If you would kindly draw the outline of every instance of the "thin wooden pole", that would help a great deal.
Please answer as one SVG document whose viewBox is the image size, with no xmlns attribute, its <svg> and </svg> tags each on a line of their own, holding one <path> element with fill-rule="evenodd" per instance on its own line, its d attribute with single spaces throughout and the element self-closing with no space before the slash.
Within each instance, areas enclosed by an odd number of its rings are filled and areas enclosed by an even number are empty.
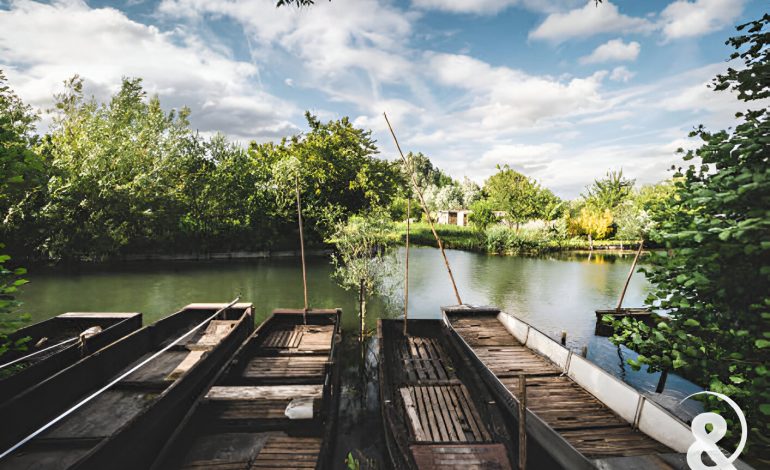
<svg viewBox="0 0 770 470">
<path fill-rule="evenodd" d="M 519 384 L 519 394 L 518 392 L 519 410 L 518 430 L 519 438 L 519 470 L 526 470 L 527 450 L 526 415 L 527 398 L 526 385 L 526 376 L 523 374 L 519 374 L 518 378 Z"/>
<path fill-rule="evenodd" d="M 409 191 L 407 195 L 407 225 L 405 245 L 405 268 L 404 301 L 404 319 L 403 332 L 404 336 L 408 336 L 408 310 L 409 288 L 409 253 L 410 231 L 411 203 L 411 195 Z M 409 171 L 411 172 L 411 167 L 409 167 Z"/>
<path fill-rule="evenodd" d="M 463 304 L 447 257 L 442 242 L 435 229 L 433 221 L 415 177 L 414 172 L 410 170 L 410 178 L 420 201 L 423 210 L 426 215 L 432 232 L 436 240 L 446 266 L 457 301 L 459 305 Z M 386 113 L 383 113 L 391 134 L 401 157 L 406 166 L 408 165 L 407 160 L 402 151 L 390 122 Z"/>
<path fill-rule="evenodd" d="M 619 299 L 616 309 L 618 313 L 621 309 L 622 304 L 625 295 L 639 258 L 642 251 L 643 245 L 643 240 L 640 240 L 639 246 L 635 256 L 627 278 Z"/>
<path fill-rule="evenodd" d="M 300 192 L 299 189 L 298 176 L 295 176 L 295 185 L 297 205 L 298 220 L 300 240 L 303 283 L 304 300 L 303 319 L 303 323 L 307 325 L 307 312 L 309 307 L 308 300 L 307 279 L 306 274 L 305 253 L 304 248 L 303 225 L 301 206 Z"/>
</svg>

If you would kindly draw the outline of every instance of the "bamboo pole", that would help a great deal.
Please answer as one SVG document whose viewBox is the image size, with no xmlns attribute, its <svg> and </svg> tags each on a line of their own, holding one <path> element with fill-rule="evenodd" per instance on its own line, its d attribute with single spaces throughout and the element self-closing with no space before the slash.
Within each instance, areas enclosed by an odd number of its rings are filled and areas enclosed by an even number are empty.
<svg viewBox="0 0 770 470">
<path fill-rule="evenodd" d="M 404 296 L 404 317 L 403 332 L 404 336 L 408 336 L 408 310 L 409 288 L 409 253 L 410 231 L 411 203 L 411 195 L 409 191 L 407 195 L 407 227 L 405 245 L 405 273 Z M 411 165 L 408 169 L 411 174 Z"/>
<path fill-rule="evenodd" d="M 428 219 L 429 225 L 436 240 L 446 266 L 458 305 L 463 305 L 462 301 L 447 257 L 442 243 L 435 229 L 433 221 L 415 177 L 414 172 L 410 170 L 410 179 L 420 201 L 421 206 Z M 402 151 L 390 122 L 386 113 L 383 113 L 388 126 L 402 160 L 408 166 L 407 160 Z"/>
<path fill-rule="evenodd" d="M 298 176 L 295 176 L 295 185 L 297 205 L 298 220 L 300 240 L 303 283 L 304 302 L 303 317 L 303 323 L 307 325 L 308 296 L 306 270 L 304 246 L 303 225 L 300 194 L 299 187 Z"/>
<path fill-rule="evenodd" d="M 627 278 L 619 299 L 616 309 L 618 313 L 621 309 L 623 300 L 625 295 L 639 258 L 643 248 L 643 240 L 640 240 L 639 246 L 635 256 Z"/>
</svg>

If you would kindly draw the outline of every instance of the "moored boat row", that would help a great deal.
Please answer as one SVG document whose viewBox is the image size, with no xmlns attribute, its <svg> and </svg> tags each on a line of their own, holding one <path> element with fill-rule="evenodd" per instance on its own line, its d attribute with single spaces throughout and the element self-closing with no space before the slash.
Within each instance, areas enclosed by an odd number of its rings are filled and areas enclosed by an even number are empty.
<svg viewBox="0 0 770 470">
<path fill-rule="evenodd" d="M 250 468 L 336 468 L 342 463 L 332 461 L 341 388 L 338 342 L 341 336 L 341 310 L 277 310 L 255 330 L 251 303 L 193 304 L 164 319 L 129 334 L 45 378 L 0 405 L 0 421 L 14 424 L 0 430 L 0 469 L 148 468 L 159 469 Z M 378 321 L 380 403 L 390 461 L 396 469 L 469 468 L 509 469 L 524 461 L 532 468 L 605 469 L 638 468 L 687 469 L 686 451 L 695 442 L 689 426 L 640 393 L 521 320 L 493 307 L 445 306 L 441 320 L 399 320 Z M 522 447 L 519 430 L 526 430 L 526 446 Z M 736 460 L 735 468 L 748 469 L 747 465 Z"/>
</svg>

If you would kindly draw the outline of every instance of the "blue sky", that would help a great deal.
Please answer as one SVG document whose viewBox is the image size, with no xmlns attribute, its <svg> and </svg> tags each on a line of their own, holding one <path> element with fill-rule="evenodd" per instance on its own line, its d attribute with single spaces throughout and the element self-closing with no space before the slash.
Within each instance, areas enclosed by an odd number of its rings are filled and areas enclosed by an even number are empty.
<svg viewBox="0 0 770 470">
<path fill-rule="evenodd" d="M 714 93 L 705 87 L 713 76 L 726 68 L 730 50 L 724 43 L 736 25 L 759 17 L 768 10 L 765 2 L 748 0 L 613 1 L 600 4 L 574 0 L 321 0 L 312 9 L 274 8 L 274 0 L 162 0 L 94 1 L 66 0 L 50 2 L 0 0 L 0 65 L 21 97 L 41 110 L 49 107 L 63 80 L 77 73 L 85 78 L 88 92 L 103 100 L 118 88 L 122 75 L 143 77 L 148 92 L 158 95 L 167 109 L 188 105 L 192 110 L 192 125 L 206 135 L 220 130 L 238 141 L 278 139 L 305 130 L 303 114 L 306 109 L 327 120 L 348 115 L 357 125 L 372 129 L 384 158 L 396 158 L 381 112 L 389 113 L 404 148 L 424 153 L 455 177 L 467 176 L 481 183 L 503 163 L 534 177 L 563 197 L 574 197 L 595 177 L 619 167 L 643 184 L 666 178 L 677 148 L 693 146 L 686 133 L 701 123 L 713 128 L 727 128 L 742 105 L 727 93 Z"/>
</svg>

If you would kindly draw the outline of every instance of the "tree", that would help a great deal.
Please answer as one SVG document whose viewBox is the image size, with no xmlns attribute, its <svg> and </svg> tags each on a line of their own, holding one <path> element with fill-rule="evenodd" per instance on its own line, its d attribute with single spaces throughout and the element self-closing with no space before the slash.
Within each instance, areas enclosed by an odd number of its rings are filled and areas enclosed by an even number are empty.
<svg viewBox="0 0 770 470">
<path fill-rule="evenodd" d="M 347 221 L 337 223 L 332 234 L 326 241 L 334 245 L 336 250 L 332 257 L 332 261 L 335 268 L 333 275 L 340 285 L 347 289 L 354 289 L 358 290 L 360 324 L 360 332 L 363 339 L 365 324 L 367 298 L 386 289 L 388 281 L 395 272 L 397 261 L 388 248 L 398 238 L 393 232 L 387 213 L 381 209 L 375 209 L 364 214 L 350 217 Z"/>
<path fill-rule="evenodd" d="M 653 218 L 653 214 L 658 214 L 658 218 L 664 215 L 669 209 L 670 202 L 675 196 L 672 185 L 668 181 L 652 185 L 647 185 L 634 192 L 615 209 L 614 221 L 617 227 L 616 237 L 622 240 L 657 240 L 656 232 L 658 225 Z"/>
<path fill-rule="evenodd" d="M 477 231 L 481 232 L 485 232 L 488 227 L 498 222 L 498 218 L 494 212 L 494 207 L 488 199 L 479 199 L 470 205 L 471 212 L 469 216 L 470 222 Z"/>
<path fill-rule="evenodd" d="M 747 452 L 750 459 L 770 455 L 770 318 L 770 243 L 767 236 L 770 231 L 770 167 L 767 160 L 770 155 L 770 124 L 766 108 L 760 104 L 761 108 L 737 114 L 738 122 L 734 129 L 711 132 L 700 126 L 691 135 L 704 141 L 700 148 L 686 152 L 684 159 L 696 162 L 676 171 L 671 209 L 655 215 L 666 251 L 652 254 L 644 272 L 655 288 L 647 301 L 654 307 L 668 312 L 671 320 L 652 327 L 626 320 L 619 325 L 613 341 L 627 345 L 641 353 L 637 360 L 630 363 L 635 367 L 648 366 L 650 371 L 671 370 L 713 391 L 728 395 L 742 407 L 749 427 Z M 770 92 L 769 56 L 770 50 L 769 14 L 737 28 L 745 33 L 728 41 L 738 52 L 731 57 L 742 59 L 746 68 L 738 71 L 731 68 L 713 81 L 715 90 L 735 90 L 740 99 L 749 102 L 767 97 Z M 729 406 L 715 398 L 707 398 L 707 407 L 723 413 L 728 423 L 728 441 L 735 445 L 740 434 Z"/>
<path fill-rule="evenodd" d="M 296 136 L 278 148 L 278 158 L 272 172 L 280 193 L 293 195 L 295 183 L 293 176 L 287 179 L 285 171 L 281 170 L 281 160 L 291 158 L 296 160 L 302 193 L 303 211 L 307 213 L 309 223 L 322 233 L 346 217 L 378 207 L 386 207 L 395 195 L 398 177 L 391 164 L 374 156 L 379 152 L 369 131 L 354 127 L 346 116 L 340 120 L 323 123 L 309 113 L 305 114 L 311 131 L 301 136 Z"/>
<path fill-rule="evenodd" d="M 3 218 L 3 236 L 6 232 L 10 209 L 24 199 L 23 191 L 33 185 L 32 181 L 42 168 L 42 162 L 37 154 L 32 148 L 38 140 L 34 133 L 34 127 L 37 117 L 9 87 L 4 74 L 0 70 L 0 176 L 0 214 Z M 28 320 L 28 316 L 19 314 L 17 310 L 20 304 L 15 298 L 18 288 L 28 282 L 22 277 L 27 271 L 23 268 L 10 268 L 6 266 L 11 257 L 0 252 L 0 356 L 10 349 L 24 348 L 27 337 L 10 344 L 6 335 L 18 328 L 22 323 Z M 0 242 L 0 250 L 6 246 Z"/>
<path fill-rule="evenodd" d="M 540 214 L 541 190 L 538 184 L 529 178 L 506 165 L 502 167 L 498 166 L 498 172 L 486 180 L 484 187 L 484 191 L 488 196 L 495 209 L 505 211 L 509 222 L 515 223 L 518 230 L 519 224 L 535 218 Z"/>
<path fill-rule="evenodd" d="M 612 228 L 613 218 L 610 209 L 603 209 L 591 204 L 584 204 L 580 210 L 579 215 L 575 221 L 580 233 L 588 237 L 591 251 L 593 248 L 593 241 L 607 238 L 612 232 Z"/>
<path fill-rule="evenodd" d="M 586 188 L 586 192 L 581 196 L 589 203 L 600 209 L 613 209 L 623 202 L 630 194 L 633 188 L 635 181 L 631 179 L 624 178 L 622 170 L 616 171 L 608 171 L 604 179 L 597 179 L 590 185 Z"/>
<path fill-rule="evenodd" d="M 35 214 L 41 205 L 41 195 L 46 177 L 46 163 L 36 150 L 40 140 L 34 131 L 38 117 L 29 105 L 24 104 L 10 87 L 2 70 L 0 70 L 0 226 L 0 237 L 6 241 L 10 240 L 15 251 L 23 250 L 22 245 L 25 239 L 37 240 L 32 220 Z"/>
</svg>

